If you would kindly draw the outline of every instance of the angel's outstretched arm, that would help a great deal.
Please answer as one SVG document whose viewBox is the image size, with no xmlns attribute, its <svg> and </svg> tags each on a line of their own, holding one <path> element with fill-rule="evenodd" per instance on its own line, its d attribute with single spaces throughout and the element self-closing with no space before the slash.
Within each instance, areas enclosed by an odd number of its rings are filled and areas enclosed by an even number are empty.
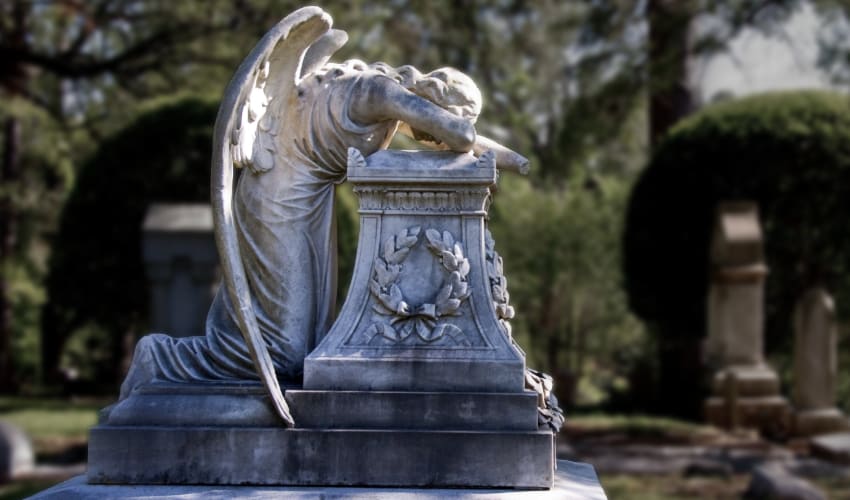
<svg viewBox="0 0 850 500">
<path fill-rule="evenodd" d="M 502 170 L 512 171 L 524 175 L 528 173 L 529 169 L 529 160 L 520 154 L 485 136 L 478 135 L 473 146 L 473 151 L 477 157 L 487 151 L 492 151 L 495 155 L 496 167 Z"/>
<path fill-rule="evenodd" d="M 451 150 L 459 152 L 467 152 L 473 148 L 476 138 L 474 127 L 468 120 L 453 114 L 433 103 L 408 91 L 395 81 L 380 74 L 361 81 L 361 88 L 354 94 L 349 111 L 350 117 L 359 123 L 373 123 L 390 120 L 397 120 L 406 123 L 415 129 L 423 131 L 443 143 Z"/>
<path fill-rule="evenodd" d="M 509 148 L 483 135 L 477 134 L 472 149 L 473 152 L 477 157 L 487 151 L 492 151 L 495 156 L 496 167 L 501 170 L 510 171 L 525 175 L 529 170 L 529 160 L 523 156 Z M 445 144 L 438 144 L 432 141 L 426 139 L 422 139 L 421 134 L 415 133 L 407 123 L 401 123 L 398 129 L 399 132 L 426 145 L 435 149 L 446 149 Z"/>
</svg>

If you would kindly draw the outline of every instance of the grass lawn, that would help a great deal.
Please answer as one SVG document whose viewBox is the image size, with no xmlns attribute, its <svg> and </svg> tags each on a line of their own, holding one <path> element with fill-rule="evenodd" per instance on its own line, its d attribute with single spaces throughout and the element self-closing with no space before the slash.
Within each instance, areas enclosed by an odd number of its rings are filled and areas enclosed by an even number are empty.
<svg viewBox="0 0 850 500">
<path fill-rule="evenodd" d="M 673 475 L 668 476 L 654 475 L 601 475 L 600 480 L 609 500 L 686 500 L 690 499 L 713 500 L 739 499 L 747 488 L 750 479 L 748 474 L 735 475 L 730 478 L 714 477 L 697 477 L 689 478 Z"/>
<path fill-rule="evenodd" d="M 98 410 L 107 405 L 109 401 L 89 399 L 73 400 L 46 398 L 0 397 L 0 419 L 11 423 L 23 429 L 31 437 L 36 454 L 40 458 L 47 458 L 56 456 L 68 450 L 69 447 L 85 445 L 89 428 L 96 423 Z"/>
<path fill-rule="evenodd" d="M 579 414 L 574 416 L 568 416 L 562 435 L 566 437 L 573 436 L 602 435 L 620 435 L 632 441 L 641 442 L 658 442 L 668 444 L 705 444 L 724 440 L 728 435 L 722 430 L 706 425 L 662 417 L 642 415 Z"/>
<path fill-rule="evenodd" d="M 0 486 L 0 500 L 17 500 L 27 498 L 56 484 L 56 481 L 46 480 L 20 480 L 10 484 Z"/>
</svg>

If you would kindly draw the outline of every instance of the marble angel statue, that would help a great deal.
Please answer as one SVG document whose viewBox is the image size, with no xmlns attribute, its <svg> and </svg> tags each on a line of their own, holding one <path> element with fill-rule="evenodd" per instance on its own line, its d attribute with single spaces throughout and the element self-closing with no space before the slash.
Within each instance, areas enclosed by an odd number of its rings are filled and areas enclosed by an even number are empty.
<svg viewBox="0 0 850 500">
<path fill-rule="evenodd" d="M 331 327 L 335 306 L 337 264 L 334 201 L 335 186 L 346 179 L 347 150 L 352 146 L 367 155 L 387 146 L 398 128 L 420 140 L 458 152 L 493 150 L 500 167 L 523 171 L 528 165 L 523 157 L 476 134 L 473 124 L 481 108 L 481 95 L 467 76 L 449 68 L 422 75 L 413 67 L 392 68 L 382 63 L 368 65 L 356 59 L 337 64 L 327 62 L 332 54 L 348 40 L 344 32 L 331 29 L 331 17 L 317 7 L 305 7 L 288 16 L 267 33 L 241 65 L 226 90 L 215 125 L 212 173 L 212 206 L 224 283 L 210 308 L 203 337 L 177 338 L 154 334 L 141 338 L 121 391 L 122 400 L 138 387 L 154 381 L 194 382 L 261 379 L 270 395 L 275 409 L 288 424 L 293 424 L 277 379 L 297 381 L 302 372 L 304 359 Z M 245 169 L 234 189 L 234 167 Z"/>
</svg>

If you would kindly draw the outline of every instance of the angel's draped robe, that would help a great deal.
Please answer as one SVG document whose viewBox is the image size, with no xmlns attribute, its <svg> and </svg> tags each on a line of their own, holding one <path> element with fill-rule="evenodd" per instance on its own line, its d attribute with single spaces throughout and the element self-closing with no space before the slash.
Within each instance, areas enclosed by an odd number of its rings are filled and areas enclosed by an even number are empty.
<svg viewBox="0 0 850 500">
<path fill-rule="evenodd" d="M 285 111 L 273 140 L 277 150 L 272 169 L 264 173 L 244 172 L 238 183 L 234 204 L 234 216 L 241 254 L 259 327 L 279 378 L 293 380 L 302 375 L 304 358 L 330 329 L 335 307 L 336 281 L 336 234 L 334 204 L 335 185 L 345 180 L 348 147 L 354 147 L 367 155 L 387 145 L 396 128 L 395 120 L 366 125 L 355 122 L 348 114 L 352 97 L 371 78 L 386 78 L 379 73 L 353 63 L 328 65 L 320 76 L 309 76 L 300 84 L 297 103 Z M 214 299 L 207 318 L 205 336 L 176 338 L 156 333 L 143 337 L 137 345 L 132 365 L 120 392 L 122 399 L 137 387 L 153 381 L 198 382 L 205 381 L 259 379 L 236 319 L 230 298 L 223 284 Z"/>
</svg>

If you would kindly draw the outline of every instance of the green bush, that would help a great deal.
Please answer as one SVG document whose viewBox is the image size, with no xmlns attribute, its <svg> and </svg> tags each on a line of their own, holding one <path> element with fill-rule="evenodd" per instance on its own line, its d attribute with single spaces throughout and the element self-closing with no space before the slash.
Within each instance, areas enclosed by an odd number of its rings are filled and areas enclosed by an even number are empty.
<svg viewBox="0 0 850 500">
<path fill-rule="evenodd" d="M 511 322 L 514 336 L 528 354 L 528 365 L 552 373 L 556 380 L 556 390 L 564 404 L 596 405 L 604 403 L 618 389 L 629 384 L 628 378 L 635 367 L 647 354 L 643 325 L 629 313 L 621 282 L 619 237 L 621 233 L 628 182 L 613 176 L 590 178 L 580 171 L 569 180 L 567 187 L 534 187 L 525 179 L 505 176 L 493 201 L 490 226 L 496 243 L 495 248 L 502 255 L 512 304 L 516 310 L 516 316 Z"/>
<path fill-rule="evenodd" d="M 766 94 L 714 105 L 679 123 L 663 141 L 637 183 L 630 198 L 624 237 L 624 274 L 630 307 L 657 332 L 661 344 L 689 345 L 704 336 L 709 269 L 709 244 L 716 205 L 723 200 L 749 199 L 758 202 L 766 243 L 766 256 L 770 272 L 767 283 L 766 308 L 767 350 L 790 349 L 792 304 L 807 287 L 821 283 L 834 293 L 840 310 L 847 311 L 850 300 L 850 234 L 843 219 L 850 210 L 850 102 L 844 94 L 813 91 L 800 91 Z"/>
<path fill-rule="evenodd" d="M 81 352 L 99 353 L 97 358 L 113 361 L 99 363 L 91 374 L 92 378 L 113 382 L 123 353 L 122 337 L 143 325 L 147 314 L 148 292 L 141 255 L 141 225 L 146 209 L 151 202 L 201 202 L 209 200 L 209 169 L 212 129 L 217 108 L 216 102 L 191 98 L 155 105 L 128 126 L 103 141 L 93 156 L 82 166 L 74 187 L 63 209 L 58 231 L 52 246 L 47 284 L 47 303 L 42 312 L 42 350 L 45 374 L 54 376 L 67 341 L 76 332 L 87 338 Z"/>
</svg>

